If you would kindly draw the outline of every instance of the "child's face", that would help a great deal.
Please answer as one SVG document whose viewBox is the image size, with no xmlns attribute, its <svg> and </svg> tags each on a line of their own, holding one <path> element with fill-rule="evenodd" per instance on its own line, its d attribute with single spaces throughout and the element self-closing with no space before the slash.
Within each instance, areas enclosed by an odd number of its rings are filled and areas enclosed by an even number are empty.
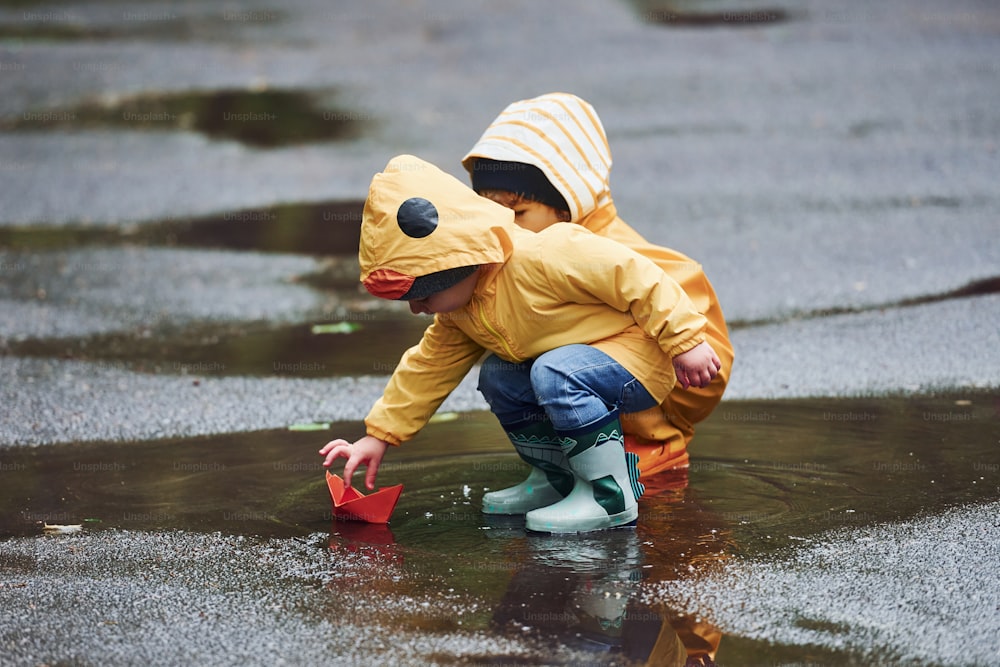
<svg viewBox="0 0 1000 667">
<path fill-rule="evenodd" d="M 456 284 L 439 292 L 434 293 L 423 299 L 413 299 L 408 302 L 411 312 L 415 314 L 431 314 L 451 312 L 467 305 L 472 298 L 480 273 L 476 271 Z"/>
<path fill-rule="evenodd" d="M 515 213 L 515 222 L 521 227 L 534 232 L 539 232 L 556 223 L 561 221 L 558 211 L 552 207 L 535 201 L 523 200 L 510 207 Z"/>
<path fill-rule="evenodd" d="M 501 190 L 487 190 L 480 193 L 480 194 L 514 211 L 516 223 L 523 228 L 533 232 L 539 232 L 557 222 L 565 222 L 570 220 L 569 213 L 560 211 L 548 205 L 527 199 L 515 193 Z"/>
</svg>

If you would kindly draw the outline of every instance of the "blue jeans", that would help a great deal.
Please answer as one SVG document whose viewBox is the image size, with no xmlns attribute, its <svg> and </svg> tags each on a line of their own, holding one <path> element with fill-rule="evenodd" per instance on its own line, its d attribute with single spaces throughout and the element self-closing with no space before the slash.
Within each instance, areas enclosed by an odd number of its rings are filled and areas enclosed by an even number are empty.
<svg viewBox="0 0 1000 667">
<path fill-rule="evenodd" d="M 507 426 L 548 420 L 556 431 L 574 431 L 599 421 L 612 412 L 627 413 L 638 412 L 654 406 L 657 402 L 634 376 L 604 352 L 585 344 L 572 344 L 551 350 L 534 359 L 521 363 L 507 362 L 492 354 L 482 363 L 478 387 L 501 424 Z"/>
</svg>

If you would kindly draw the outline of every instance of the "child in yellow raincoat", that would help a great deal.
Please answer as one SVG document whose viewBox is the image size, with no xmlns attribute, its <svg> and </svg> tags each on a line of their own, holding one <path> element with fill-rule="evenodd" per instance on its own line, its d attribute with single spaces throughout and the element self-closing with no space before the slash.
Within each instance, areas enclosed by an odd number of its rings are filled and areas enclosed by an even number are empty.
<svg viewBox="0 0 1000 667">
<path fill-rule="evenodd" d="M 552 93 L 510 104 L 496 118 L 462 161 L 477 192 L 515 210 L 516 223 L 532 231 L 541 231 L 558 222 L 573 222 L 599 235 L 616 240 L 652 260 L 680 284 L 707 321 L 704 335 L 723 363 L 717 377 L 708 386 L 689 388 L 680 383 L 660 404 L 642 412 L 623 416 L 627 450 L 639 455 L 639 469 L 646 476 L 665 470 L 688 467 L 687 447 L 694 434 L 694 424 L 705 419 L 720 401 L 727 383 L 734 356 L 722 310 L 712 286 L 699 263 L 675 250 L 651 244 L 619 218 L 610 194 L 609 178 L 612 161 L 607 136 L 593 106 L 578 97 L 567 93 Z"/>
<path fill-rule="evenodd" d="M 526 529 L 554 533 L 583 532 L 634 524 L 638 516 L 637 501 L 642 492 L 635 455 L 625 455 L 620 414 L 639 412 L 662 404 L 677 383 L 697 387 L 709 386 L 722 364 L 705 337 L 707 322 L 678 283 L 646 257 L 575 225 L 555 225 L 537 234 L 518 227 L 511 210 L 483 197 L 433 165 L 412 156 L 398 156 L 373 178 L 363 213 L 359 254 L 362 284 L 376 297 L 407 300 L 413 313 L 435 314 L 419 343 L 405 352 L 383 393 L 365 419 L 367 435 L 352 443 L 337 438 L 319 450 L 327 467 L 338 457 L 346 458 L 343 477 L 349 482 L 358 465 L 367 466 L 366 485 L 373 489 L 379 465 L 388 448 L 411 438 L 487 351 L 480 373 L 480 389 L 520 456 L 532 464 L 535 477 L 512 498 L 502 493 L 483 505 L 486 512 L 525 514 Z"/>
</svg>

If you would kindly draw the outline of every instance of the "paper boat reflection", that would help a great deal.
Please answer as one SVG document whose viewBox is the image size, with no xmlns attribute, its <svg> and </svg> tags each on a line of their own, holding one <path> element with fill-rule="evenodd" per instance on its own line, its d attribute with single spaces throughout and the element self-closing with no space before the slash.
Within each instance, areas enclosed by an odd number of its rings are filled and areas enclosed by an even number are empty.
<svg viewBox="0 0 1000 667">
<path fill-rule="evenodd" d="M 333 501 L 333 513 L 336 518 L 343 519 L 365 521 L 371 523 L 387 523 L 394 509 L 403 488 L 402 484 L 382 488 L 366 496 L 354 488 L 346 486 L 342 477 L 326 471 L 326 479 Z"/>
</svg>

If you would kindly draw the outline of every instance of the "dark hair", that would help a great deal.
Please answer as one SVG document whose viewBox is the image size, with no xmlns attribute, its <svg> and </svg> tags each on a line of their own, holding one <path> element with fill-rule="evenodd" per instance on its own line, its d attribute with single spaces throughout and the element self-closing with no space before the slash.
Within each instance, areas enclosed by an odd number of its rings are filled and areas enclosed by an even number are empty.
<svg viewBox="0 0 1000 667">
<path fill-rule="evenodd" d="M 480 193 L 489 190 L 499 190 L 511 192 L 530 200 L 544 204 L 560 211 L 569 211 L 569 206 L 564 198 L 538 167 L 526 163 L 494 160 L 486 158 L 477 158 L 473 164 L 471 175 L 473 189 Z"/>
</svg>

